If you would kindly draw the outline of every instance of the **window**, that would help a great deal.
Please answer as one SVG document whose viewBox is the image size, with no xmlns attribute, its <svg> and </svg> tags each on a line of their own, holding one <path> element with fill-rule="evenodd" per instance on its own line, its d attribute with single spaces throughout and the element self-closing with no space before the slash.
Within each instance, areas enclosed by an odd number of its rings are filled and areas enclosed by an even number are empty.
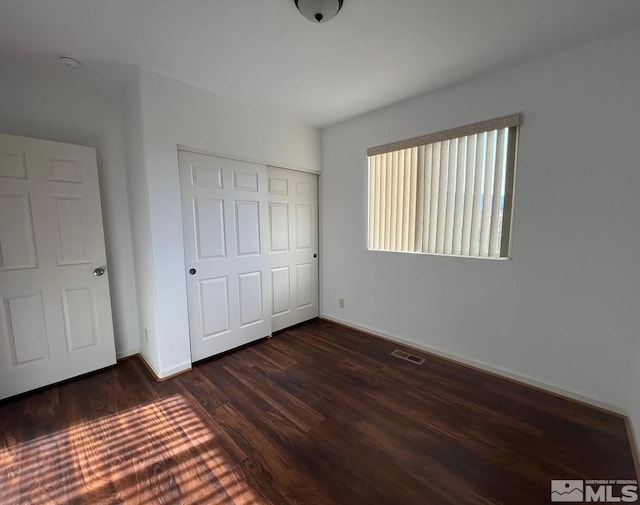
<svg viewBox="0 0 640 505">
<path fill-rule="evenodd" d="M 369 173 L 369 214 L 368 249 L 374 250 L 506 259 L 509 255 L 517 135 L 521 114 L 509 116 L 368 149 Z"/>
</svg>

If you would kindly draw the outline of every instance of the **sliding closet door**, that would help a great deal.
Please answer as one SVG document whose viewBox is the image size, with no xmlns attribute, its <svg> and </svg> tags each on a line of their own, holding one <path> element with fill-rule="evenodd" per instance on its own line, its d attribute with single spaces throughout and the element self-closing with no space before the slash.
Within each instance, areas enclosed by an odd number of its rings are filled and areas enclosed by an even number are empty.
<svg viewBox="0 0 640 505">
<path fill-rule="evenodd" d="M 185 248 L 185 256 L 192 360 L 196 361 L 237 347 L 271 334 L 271 302 L 268 263 L 268 228 L 267 179 L 265 166 L 179 150 L 179 163 Z"/>
<path fill-rule="evenodd" d="M 272 292 L 272 330 L 276 331 L 308 320 L 318 316 L 318 214 L 317 175 L 291 170 L 268 167 L 269 226 L 270 230 L 269 251 L 269 264 Z"/>
</svg>

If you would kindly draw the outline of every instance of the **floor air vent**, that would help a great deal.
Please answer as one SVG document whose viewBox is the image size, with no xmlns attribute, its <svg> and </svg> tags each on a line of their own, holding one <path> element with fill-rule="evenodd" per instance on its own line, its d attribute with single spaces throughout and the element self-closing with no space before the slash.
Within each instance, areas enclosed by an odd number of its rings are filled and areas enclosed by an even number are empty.
<svg viewBox="0 0 640 505">
<path fill-rule="evenodd" d="M 391 354 L 394 356 L 419 365 L 423 364 L 426 359 L 406 352 L 399 349 L 395 349 Z"/>
</svg>

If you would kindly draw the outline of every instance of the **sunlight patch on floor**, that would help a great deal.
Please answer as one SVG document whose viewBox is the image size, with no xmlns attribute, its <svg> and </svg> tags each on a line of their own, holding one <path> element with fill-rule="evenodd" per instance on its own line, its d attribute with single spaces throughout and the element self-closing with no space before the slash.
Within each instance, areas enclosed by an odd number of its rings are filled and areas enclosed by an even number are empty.
<svg viewBox="0 0 640 505">
<path fill-rule="evenodd" d="M 264 503 L 246 482 L 238 464 L 232 462 L 220 444 L 219 436 L 206 427 L 180 395 L 175 395 L 118 413 L 75 425 L 49 435 L 23 442 L 9 440 L 6 448 L 0 449 L 0 470 L 5 490 L 19 490 L 19 496 L 5 496 L 0 488 L 0 503 L 29 503 L 36 505 L 55 503 L 133 503 L 137 504 L 172 503 L 196 503 L 258 505 Z"/>
</svg>

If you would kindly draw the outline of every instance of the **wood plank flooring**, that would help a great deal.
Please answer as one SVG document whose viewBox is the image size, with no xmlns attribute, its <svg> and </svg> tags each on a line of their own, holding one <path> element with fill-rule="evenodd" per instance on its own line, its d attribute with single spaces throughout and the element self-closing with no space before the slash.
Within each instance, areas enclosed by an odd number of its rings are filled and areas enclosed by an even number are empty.
<svg viewBox="0 0 640 505">
<path fill-rule="evenodd" d="M 623 418 L 428 355 L 421 367 L 389 355 L 397 345 L 324 321 L 314 321 L 221 357 L 198 364 L 192 372 L 161 383 L 155 382 L 137 359 L 126 360 L 111 369 L 0 404 L 0 503 L 4 505 L 31 504 L 273 504 L 408 504 L 490 504 L 521 505 L 550 503 L 550 479 L 636 479 Z"/>
</svg>

